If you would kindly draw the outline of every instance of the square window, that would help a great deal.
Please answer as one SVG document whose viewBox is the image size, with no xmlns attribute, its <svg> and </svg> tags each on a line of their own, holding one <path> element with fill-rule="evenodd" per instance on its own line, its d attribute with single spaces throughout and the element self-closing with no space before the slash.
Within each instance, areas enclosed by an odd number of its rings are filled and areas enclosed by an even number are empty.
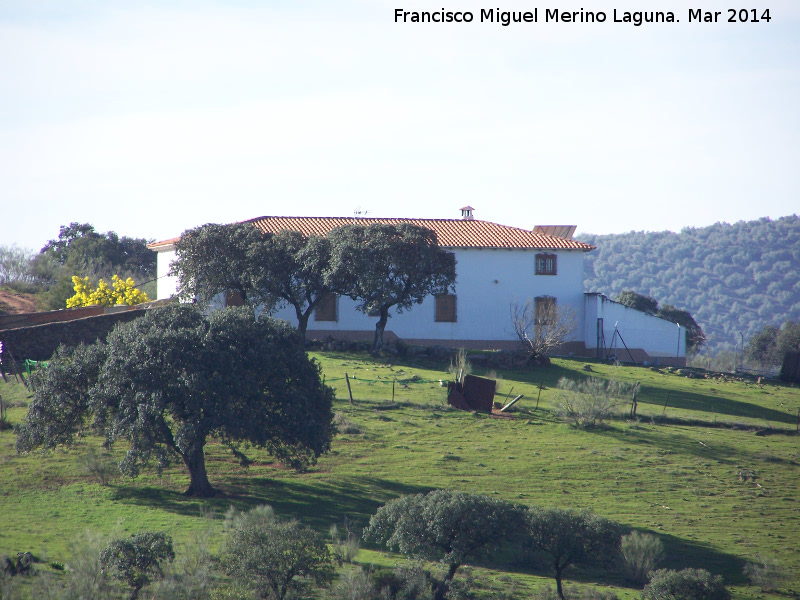
<svg viewBox="0 0 800 600">
<path fill-rule="evenodd" d="M 556 275 L 556 255 L 552 254 L 537 254 L 535 260 L 535 271 L 536 275 Z"/>
</svg>

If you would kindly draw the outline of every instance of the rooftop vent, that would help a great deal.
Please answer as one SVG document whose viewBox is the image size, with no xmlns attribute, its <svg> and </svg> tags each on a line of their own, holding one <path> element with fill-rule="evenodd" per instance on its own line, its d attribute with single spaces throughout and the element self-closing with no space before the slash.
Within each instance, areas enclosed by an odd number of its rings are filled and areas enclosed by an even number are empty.
<svg viewBox="0 0 800 600">
<path fill-rule="evenodd" d="M 461 214 L 462 220 L 474 220 L 473 212 L 475 209 L 470 206 L 466 206 L 461 208 Z"/>
</svg>

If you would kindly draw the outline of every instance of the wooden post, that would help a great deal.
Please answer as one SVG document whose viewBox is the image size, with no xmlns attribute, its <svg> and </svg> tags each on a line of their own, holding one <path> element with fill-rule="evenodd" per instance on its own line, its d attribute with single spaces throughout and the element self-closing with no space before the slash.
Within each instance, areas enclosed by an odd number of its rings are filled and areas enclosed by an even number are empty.
<svg viewBox="0 0 800 600">
<path fill-rule="evenodd" d="M 353 404 L 353 397 L 350 383 L 349 378 L 347 373 L 345 373 L 346 380 L 349 396 L 350 405 L 351 404 Z"/>
<path fill-rule="evenodd" d="M 800 406 L 798 409 L 798 416 L 797 429 L 797 433 L 800 433 Z"/>
<path fill-rule="evenodd" d="M 670 395 L 671 392 L 668 392 L 663 409 L 662 414 L 665 414 L 666 409 L 668 404 L 668 402 Z"/>
<path fill-rule="evenodd" d="M 392 402 L 394 402 L 395 398 L 395 381 L 393 378 L 392 385 Z"/>
<path fill-rule="evenodd" d="M 535 410 L 538 410 L 540 397 L 541 396 L 541 392 L 543 388 L 543 382 L 540 382 L 539 386 L 538 390 L 539 389 L 537 397 L 537 401 Z"/>
</svg>

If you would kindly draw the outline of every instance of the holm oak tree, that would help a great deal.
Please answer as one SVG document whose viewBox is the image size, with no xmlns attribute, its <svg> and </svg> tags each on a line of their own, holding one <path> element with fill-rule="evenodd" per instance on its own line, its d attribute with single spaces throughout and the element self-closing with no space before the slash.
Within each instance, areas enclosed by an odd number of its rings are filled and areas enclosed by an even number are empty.
<svg viewBox="0 0 800 600">
<path fill-rule="evenodd" d="M 78 432 L 89 430 L 104 436 L 107 446 L 122 438 L 130 442 L 120 470 L 133 478 L 155 458 L 160 469 L 177 457 L 184 463 L 191 480 L 185 494 L 206 497 L 217 493 L 208 481 L 203 450 L 208 438 L 216 438 L 245 463 L 244 446 L 261 447 L 298 470 L 314 463 L 319 455 L 328 450 L 334 430 L 332 423 L 332 390 L 320 382 L 319 367 L 304 352 L 301 338 L 287 324 L 265 317 L 255 319 L 252 308 L 240 307 L 217 311 L 206 318 L 192 306 L 175 304 L 149 310 L 144 317 L 117 326 L 103 343 L 71 349 L 60 348 L 47 368 L 36 374 L 34 399 L 18 433 L 17 450 L 24 453 L 40 446 L 46 450 L 71 442 Z"/>
</svg>

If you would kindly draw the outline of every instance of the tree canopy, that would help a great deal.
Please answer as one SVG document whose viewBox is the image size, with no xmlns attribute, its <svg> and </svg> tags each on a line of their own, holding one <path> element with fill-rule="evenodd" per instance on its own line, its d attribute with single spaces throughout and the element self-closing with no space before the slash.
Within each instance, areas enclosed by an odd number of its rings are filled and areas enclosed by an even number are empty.
<svg viewBox="0 0 800 600">
<path fill-rule="evenodd" d="M 325 541 L 313 530 L 293 520 L 282 520 L 277 517 L 271 507 L 262 505 L 247 512 L 230 514 L 227 521 L 228 533 L 223 553 L 223 561 L 228 574 L 249 583 L 255 590 L 259 598 L 266 600 L 284 600 L 288 594 L 301 592 L 309 579 L 320 585 L 329 584 L 333 579 L 335 572 L 332 556 Z"/>
<path fill-rule="evenodd" d="M 749 339 L 745 347 L 745 354 L 748 360 L 764 367 L 771 367 L 782 364 L 786 352 L 800 352 L 800 323 L 789 320 L 780 327 L 766 326 Z"/>
<path fill-rule="evenodd" d="M 149 584 L 153 577 L 159 577 L 163 576 L 161 565 L 164 561 L 172 561 L 175 557 L 171 536 L 162 531 L 156 532 L 144 532 L 112 541 L 100 554 L 100 561 L 103 574 L 110 574 L 115 578 L 127 584 L 131 589 L 130 600 L 136 600 L 142 588 Z"/>
<path fill-rule="evenodd" d="M 66 301 L 73 293 L 72 276 L 89 277 L 93 282 L 102 277 L 108 280 L 116 273 L 124 279 L 132 277 L 138 281 L 149 282 L 156 274 L 156 254 L 147 247 L 147 239 L 121 236 L 114 232 L 98 233 L 92 224 L 74 222 L 60 228 L 58 239 L 50 239 L 37 255 L 30 257 L 28 264 L 29 279 L 47 289 L 42 298 L 42 305 L 51 309 L 63 309 Z"/>
<path fill-rule="evenodd" d="M 192 306 L 175 304 L 149 310 L 144 317 L 116 326 L 104 344 L 59 350 L 47 368 L 36 374 L 34 398 L 18 434 L 17 449 L 22 452 L 72 443 L 73 436 L 87 429 L 104 436 L 107 446 L 124 437 L 131 443 L 119 469 L 133 478 L 155 458 L 160 469 L 176 457 L 183 461 L 191 479 L 186 495 L 207 496 L 216 494 L 207 477 L 203 450 L 209 436 L 220 440 L 242 461 L 248 460 L 242 450 L 247 443 L 265 449 L 294 468 L 303 469 L 329 448 L 334 429 L 332 422 L 333 391 L 320 382 L 319 367 L 305 355 L 301 338 L 287 325 L 266 317 L 255 319 L 252 309 L 245 307 L 216 311 L 207 318 Z"/>
<path fill-rule="evenodd" d="M 245 303 L 254 307 L 265 303 L 267 313 L 274 307 L 271 298 L 266 297 L 262 288 L 264 240 L 260 231 L 250 223 L 239 223 L 229 225 L 207 224 L 185 231 L 175 245 L 176 258 L 171 265 L 169 274 L 178 277 L 177 296 L 185 301 L 198 301 L 206 306 L 219 294 L 237 292 Z"/>
<path fill-rule="evenodd" d="M 558 596 L 563 600 L 562 579 L 565 572 L 570 566 L 612 563 L 618 557 L 621 540 L 621 529 L 617 523 L 588 513 L 556 508 L 545 508 L 531 507 L 528 512 L 528 538 L 525 545 L 534 555 L 539 554 L 544 555 L 549 562 L 556 582 Z"/>
<path fill-rule="evenodd" d="M 391 501 L 379 509 L 373 517 L 364 533 L 365 539 L 377 541 L 410 557 L 441 562 L 447 566 L 447 574 L 437 586 L 435 598 L 441 600 L 446 594 L 450 582 L 461 565 L 486 556 L 520 531 L 524 520 L 521 508 L 509 502 L 484 496 L 449 490 L 435 490 L 429 493 L 405 496 Z"/>
<path fill-rule="evenodd" d="M 383 335 L 392 307 L 400 313 L 422 303 L 427 296 L 447 293 L 456 282 L 455 255 L 439 247 L 435 231 L 408 223 L 396 225 L 376 223 L 366 226 L 355 224 L 342 226 L 331 231 L 328 235 L 331 245 L 331 284 L 334 289 L 358 302 L 357 309 L 367 314 L 378 316 L 373 349 L 378 350 L 383 345 Z"/>
</svg>

